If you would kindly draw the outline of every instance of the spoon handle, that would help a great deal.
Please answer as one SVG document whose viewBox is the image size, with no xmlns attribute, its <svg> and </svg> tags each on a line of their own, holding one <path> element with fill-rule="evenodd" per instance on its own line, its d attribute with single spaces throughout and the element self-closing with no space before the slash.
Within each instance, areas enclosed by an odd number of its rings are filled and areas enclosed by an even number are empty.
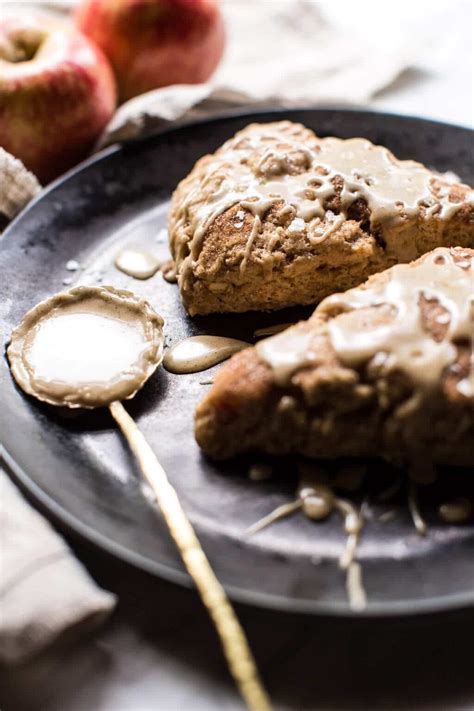
<svg viewBox="0 0 474 711">
<path fill-rule="evenodd" d="M 193 579 L 203 602 L 208 611 L 218 633 L 232 675 L 248 708 L 252 711 L 271 711 L 271 703 L 259 676 L 255 661 L 244 632 L 228 599 L 226 594 L 214 573 L 190 522 L 181 506 L 177 493 L 169 481 L 167 475 L 147 441 L 135 422 L 120 402 L 116 401 L 109 405 L 110 411 L 136 458 L 143 474 L 155 495 L 171 535 L 174 540 L 189 573 Z"/>
</svg>

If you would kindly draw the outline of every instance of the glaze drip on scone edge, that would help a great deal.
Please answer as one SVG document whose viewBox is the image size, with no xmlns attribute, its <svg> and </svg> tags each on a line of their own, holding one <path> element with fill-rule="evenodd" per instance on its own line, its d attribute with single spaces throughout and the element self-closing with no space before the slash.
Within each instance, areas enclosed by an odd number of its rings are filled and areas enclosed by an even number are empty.
<svg viewBox="0 0 474 711">
<path fill-rule="evenodd" d="M 421 388 L 431 387 L 438 382 L 444 369 L 456 360 L 455 342 L 472 337 L 474 326 L 474 260 L 467 256 L 462 260 L 455 260 L 449 249 L 440 248 L 425 257 L 415 270 L 409 265 L 397 265 L 387 272 L 386 278 L 378 281 L 377 285 L 366 289 L 357 288 L 344 293 L 330 296 L 317 307 L 315 315 L 327 314 L 330 318 L 327 326 L 332 346 L 342 363 L 355 367 L 375 357 L 386 372 L 397 369 L 407 373 L 415 384 Z M 287 384 L 296 370 L 313 361 L 315 354 L 311 352 L 312 331 L 291 329 L 258 343 L 256 347 L 259 357 L 271 367 L 279 384 Z M 345 317 L 344 313 L 375 306 L 389 306 L 393 311 L 393 316 L 388 324 L 362 329 L 358 322 Z M 436 318 L 438 322 L 447 328 L 442 340 L 435 340 L 423 327 L 420 310 L 421 297 L 437 301 L 443 310 Z M 465 394 L 474 394 L 473 372 L 471 378 L 460 381 L 457 388 Z"/>
</svg>

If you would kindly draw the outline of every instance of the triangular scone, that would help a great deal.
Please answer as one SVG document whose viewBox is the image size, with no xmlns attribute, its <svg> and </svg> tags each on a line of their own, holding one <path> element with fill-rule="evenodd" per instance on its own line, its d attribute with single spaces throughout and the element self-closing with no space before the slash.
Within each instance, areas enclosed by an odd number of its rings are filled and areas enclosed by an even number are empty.
<svg viewBox="0 0 474 711">
<path fill-rule="evenodd" d="M 179 285 L 184 305 L 191 315 L 212 313 L 275 309 L 298 304 L 315 304 L 328 295 L 361 284 L 369 275 L 401 262 L 408 262 L 439 246 L 474 246 L 474 191 L 467 186 L 452 182 L 413 161 L 398 161 L 386 148 L 375 146 L 365 139 L 317 138 L 312 131 L 299 124 L 284 122 L 251 125 L 238 133 L 213 154 L 203 157 L 177 188 L 173 196 L 169 224 L 170 245 L 176 264 Z"/>
<path fill-rule="evenodd" d="M 245 451 L 260 451 L 277 454 L 296 453 L 319 458 L 378 456 L 404 460 L 430 457 L 434 463 L 474 465 L 474 371 L 471 356 L 474 333 L 474 250 L 462 248 L 439 248 L 409 265 L 399 265 L 372 277 L 362 286 L 327 298 L 319 305 L 311 318 L 234 356 L 217 375 L 209 393 L 196 410 L 195 437 L 205 453 L 215 458 L 226 458 Z"/>
</svg>

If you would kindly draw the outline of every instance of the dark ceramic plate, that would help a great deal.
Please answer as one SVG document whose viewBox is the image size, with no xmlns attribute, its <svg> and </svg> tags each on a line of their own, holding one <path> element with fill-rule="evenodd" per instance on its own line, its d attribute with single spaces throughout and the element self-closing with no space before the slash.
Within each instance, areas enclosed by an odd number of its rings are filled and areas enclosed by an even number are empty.
<svg viewBox="0 0 474 711">
<path fill-rule="evenodd" d="M 255 328 L 305 315 L 305 311 L 190 319 L 181 307 L 176 286 L 166 283 L 159 273 L 149 281 L 137 282 L 113 268 L 113 257 L 123 244 L 145 244 L 164 256 L 167 252 L 165 228 L 170 193 L 196 160 L 250 122 L 285 118 L 303 122 L 321 135 L 364 136 L 393 150 L 399 157 L 418 159 L 441 171 L 454 170 L 466 181 L 474 181 L 471 134 L 467 129 L 411 118 L 357 111 L 299 110 L 231 116 L 171 130 L 152 138 L 104 151 L 50 187 L 16 219 L 0 240 L 0 326 L 3 345 L 25 311 L 72 279 L 72 283 L 107 283 L 131 289 L 148 298 L 166 319 L 168 342 L 199 332 L 224 334 L 250 339 Z M 192 434 L 192 412 L 214 371 L 177 377 L 160 369 L 128 407 L 137 420 L 168 472 L 220 579 L 232 597 L 260 605 L 315 612 L 349 614 L 343 575 L 336 563 L 345 539 L 337 516 L 318 524 L 296 515 L 249 539 L 243 533 L 249 525 L 292 496 L 295 462 L 280 461 L 281 476 L 272 481 L 254 483 L 247 476 L 249 460 L 239 460 L 223 467 L 202 459 Z M 74 417 L 31 401 L 15 387 L 3 357 L 0 374 L 0 437 L 4 458 L 17 479 L 56 521 L 119 557 L 156 574 L 181 583 L 189 582 L 161 519 L 144 494 L 132 458 L 105 411 Z M 438 522 L 434 513 L 437 495 L 427 494 L 423 503 L 431 530 L 424 540 L 416 535 L 402 499 L 390 504 L 370 504 L 371 519 L 367 524 L 359 551 L 369 600 L 367 614 L 407 613 L 467 605 L 474 602 L 474 525 L 455 527 Z M 79 272 L 67 272 L 66 263 L 73 258 L 81 264 Z M 376 489 L 379 485 L 381 465 L 371 463 Z M 379 515 L 391 508 L 391 521 L 379 521 Z"/>
</svg>

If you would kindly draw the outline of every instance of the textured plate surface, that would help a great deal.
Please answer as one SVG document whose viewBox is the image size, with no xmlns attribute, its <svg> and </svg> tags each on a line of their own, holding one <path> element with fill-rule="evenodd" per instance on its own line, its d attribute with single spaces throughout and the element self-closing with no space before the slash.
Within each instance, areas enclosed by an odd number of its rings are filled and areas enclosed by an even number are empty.
<svg viewBox="0 0 474 711">
<path fill-rule="evenodd" d="M 50 187 L 10 226 L 0 241 L 0 327 L 2 344 L 6 345 L 12 328 L 33 304 L 70 284 L 104 283 L 128 288 L 147 298 L 165 318 L 168 343 L 191 334 L 212 333 L 252 339 L 253 329 L 306 315 L 308 311 L 211 317 L 190 319 L 180 305 L 176 285 L 167 284 L 159 273 L 147 281 L 137 281 L 114 269 L 113 258 L 124 245 L 143 245 L 165 258 L 167 254 L 166 219 L 170 195 L 179 180 L 186 175 L 197 158 L 215 148 L 249 122 L 286 118 L 303 122 L 320 135 L 363 136 L 390 147 L 398 157 L 419 159 L 440 171 L 453 170 L 468 182 L 474 182 L 470 130 L 416 119 L 358 111 L 300 110 L 233 116 L 175 129 L 153 138 L 106 150 Z M 248 526 L 293 495 L 295 461 L 280 461 L 282 475 L 273 481 L 253 483 L 247 476 L 250 459 L 217 466 L 202 458 L 192 436 L 192 412 L 214 370 L 182 377 L 159 370 L 133 402 L 127 404 L 160 458 L 176 488 L 222 583 L 233 597 L 260 605 L 318 612 L 349 614 L 343 575 L 336 562 L 345 542 L 339 517 L 317 524 L 296 515 L 249 539 L 243 533 Z M 0 438 L 5 459 L 16 477 L 57 521 L 116 555 L 157 574 L 179 582 L 189 582 L 159 517 L 143 491 L 133 461 L 106 411 L 77 416 L 37 404 L 17 391 L 3 357 L 0 372 Z M 372 518 L 367 524 L 359 551 L 369 602 L 367 614 L 410 613 L 472 604 L 474 600 L 474 525 L 455 527 L 437 522 L 429 495 L 423 504 L 432 527 L 426 539 L 416 536 L 404 503 L 371 505 Z M 75 273 L 66 271 L 66 263 L 74 258 L 81 266 Z M 390 507 L 393 518 L 384 523 L 377 518 Z M 380 465 L 371 464 L 375 478 Z"/>
</svg>

